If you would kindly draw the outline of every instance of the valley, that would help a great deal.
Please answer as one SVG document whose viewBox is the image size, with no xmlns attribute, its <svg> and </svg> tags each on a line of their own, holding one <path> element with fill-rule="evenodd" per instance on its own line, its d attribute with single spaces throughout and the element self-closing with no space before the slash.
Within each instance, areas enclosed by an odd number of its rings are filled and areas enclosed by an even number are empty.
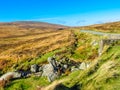
<svg viewBox="0 0 120 90">
<path fill-rule="evenodd" d="M 0 72 L 1 76 L 8 72 L 19 71 L 19 70 L 26 71 L 30 71 L 31 65 L 37 65 L 40 67 L 49 64 L 48 60 L 51 56 L 52 57 L 56 56 L 55 60 L 59 63 L 61 63 L 64 65 L 68 64 L 68 68 L 65 69 L 56 80 L 49 82 L 48 78 L 43 76 L 43 77 L 40 76 L 36 77 L 34 73 L 29 77 L 22 78 L 13 80 L 10 80 L 5 87 L 1 87 L 1 90 L 56 90 L 109 90 L 119 90 L 120 70 L 119 65 L 120 67 L 119 61 L 120 63 L 119 56 L 120 52 L 119 51 L 120 47 L 119 44 L 119 40 L 111 43 L 112 44 L 105 44 L 103 48 L 102 49 L 102 53 L 100 56 L 98 55 L 99 43 L 102 40 L 110 38 L 105 36 L 108 33 L 112 35 L 120 35 L 115 33 L 119 32 L 119 29 L 113 30 L 113 33 L 111 29 L 111 24 L 113 29 L 119 25 L 117 22 L 113 23 L 100 25 L 102 27 L 103 25 L 104 29 L 105 30 L 96 29 L 96 25 L 94 28 L 90 26 L 84 27 L 67 27 L 59 25 L 51 25 L 43 23 L 27 22 L 16 22 L 18 23 L 1 24 L 0 27 L 1 36 L 0 37 Z M 86 69 L 82 69 L 78 67 L 78 66 L 82 64 L 88 64 Z M 71 61 L 66 63 L 62 62 L 62 60 L 68 58 L 69 61 Z M 105 28 L 105 25 L 106 25 L 110 26 Z"/>
</svg>

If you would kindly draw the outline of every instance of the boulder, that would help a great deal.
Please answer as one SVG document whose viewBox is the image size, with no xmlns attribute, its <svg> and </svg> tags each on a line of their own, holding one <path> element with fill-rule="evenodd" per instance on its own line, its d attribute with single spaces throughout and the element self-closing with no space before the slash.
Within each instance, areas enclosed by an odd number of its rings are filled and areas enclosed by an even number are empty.
<svg viewBox="0 0 120 90">
<path fill-rule="evenodd" d="M 0 77 L 0 82 L 2 80 L 6 80 L 7 81 L 11 79 L 21 78 L 21 73 L 17 72 L 9 72 L 5 74 Z"/>
<path fill-rule="evenodd" d="M 56 73 L 51 73 L 53 72 L 49 73 L 47 77 L 49 82 L 51 82 L 55 80 L 58 76 L 58 74 Z"/>
<path fill-rule="evenodd" d="M 85 64 L 87 65 L 86 66 L 87 68 L 91 66 L 89 65 L 92 63 L 89 62 Z"/>
<path fill-rule="evenodd" d="M 85 62 L 82 62 L 79 67 L 79 69 L 83 70 L 87 68 L 87 67 Z"/>
<path fill-rule="evenodd" d="M 30 70 L 32 73 L 36 73 L 38 70 L 38 65 L 36 64 L 32 65 L 31 66 Z"/>
<path fill-rule="evenodd" d="M 48 59 L 49 64 L 44 65 L 42 68 L 42 73 L 43 71 L 42 76 L 46 76 L 47 77 L 49 82 L 51 82 L 55 80 L 58 76 L 58 67 L 55 59 L 56 58 L 50 57 Z"/>
<path fill-rule="evenodd" d="M 40 77 L 42 74 L 42 72 L 38 72 L 34 74 L 35 76 Z"/>
<path fill-rule="evenodd" d="M 14 74 L 13 78 L 21 78 L 21 73 L 17 72 L 14 72 Z"/>
<path fill-rule="evenodd" d="M 71 67 L 71 72 L 73 72 L 79 70 L 79 68 L 77 68 L 74 66 Z"/>
<path fill-rule="evenodd" d="M 38 70 L 40 72 L 44 71 L 42 70 L 44 69 L 40 66 Z"/>
<path fill-rule="evenodd" d="M 56 69 L 55 71 L 53 67 L 51 64 L 47 64 L 43 66 L 43 71 L 42 76 L 46 76 L 47 77 L 49 82 L 52 82 L 53 81 L 58 77 Z"/>
<path fill-rule="evenodd" d="M 63 66 L 64 69 L 67 69 L 68 67 L 67 63 L 66 65 L 65 63 Z"/>
<path fill-rule="evenodd" d="M 43 71 L 42 76 L 48 76 L 50 74 L 48 73 L 54 72 L 54 70 L 51 64 L 47 64 L 43 66 Z"/>
<path fill-rule="evenodd" d="M 51 66 L 52 64 L 53 69 L 57 69 L 57 64 L 55 58 L 51 57 L 48 57 L 48 61 Z"/>
</svg>

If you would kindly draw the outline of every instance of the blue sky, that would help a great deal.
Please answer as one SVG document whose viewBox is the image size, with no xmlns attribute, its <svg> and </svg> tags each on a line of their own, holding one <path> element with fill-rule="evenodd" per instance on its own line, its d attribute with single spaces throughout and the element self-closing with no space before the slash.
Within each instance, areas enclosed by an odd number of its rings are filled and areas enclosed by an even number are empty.
<svg viewBox="0 0 120 90">
<path fill-rule="evenodd" d="M 0 22 L 4 22 L 19 21 L 39 21 L 53 23 L 66 25 L 71 26 L 81 26 L 94 24 L 103 23 L 107 22 L 120 21 L 120 0 L 0 0 Z"/>
</svg>

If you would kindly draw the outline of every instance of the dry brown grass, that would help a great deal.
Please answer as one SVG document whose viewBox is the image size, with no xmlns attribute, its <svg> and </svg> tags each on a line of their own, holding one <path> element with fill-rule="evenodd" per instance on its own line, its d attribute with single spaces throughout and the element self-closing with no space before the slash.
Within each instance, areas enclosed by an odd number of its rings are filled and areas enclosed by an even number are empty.
<svg viewBox="0 0 120 90">
<path fill-rule="evenodd" d="M 120 33 L 120 22 L 109 22 L 111 23 L 99 24 L 88 26 L 81 27 L 78 29 L 81 29 L 86 30 L 84 29 L 89 30 L 93 30 L 105 32 L 118 33 Z"/>
<path fill-rule="evenodd" d="M 53 50 L 64 47 L 64 46 L 68 46 L 74 43 L 75 40 L 74 37 L 73 33 L 69 30 L 66 29 L 62 30 L 58 30 L 50 28 L 45 29 L 47 30 L 43 30 L 36 28 L 28 28 L 28 29 L 21 27 L 23 28 L 20 28 L 15 25 L 0 25 L 0 69 L 3 70 L 3 68 L 7 67 L 7 68 L 11 66 L 16 63 L 23 62 L 21 61 L 26 60 L 40 56 L 40 55 Z"/>
</svg>

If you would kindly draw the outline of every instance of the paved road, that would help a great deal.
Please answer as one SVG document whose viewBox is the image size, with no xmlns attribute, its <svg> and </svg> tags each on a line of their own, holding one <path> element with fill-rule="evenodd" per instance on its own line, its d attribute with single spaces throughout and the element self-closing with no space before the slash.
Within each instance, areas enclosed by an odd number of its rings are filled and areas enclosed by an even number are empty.
<svg viewBox="0 0 120 90">
<path fill-rule="evenodd" d="M 103 36 L 108 36 L 110 38 L 115 38 L 120 39 L 120 34 L 112 33 L 108 33 L 100 32 L 89 30 L 80 30 L 80 32 L 93 34 Z"/>
</svg>

